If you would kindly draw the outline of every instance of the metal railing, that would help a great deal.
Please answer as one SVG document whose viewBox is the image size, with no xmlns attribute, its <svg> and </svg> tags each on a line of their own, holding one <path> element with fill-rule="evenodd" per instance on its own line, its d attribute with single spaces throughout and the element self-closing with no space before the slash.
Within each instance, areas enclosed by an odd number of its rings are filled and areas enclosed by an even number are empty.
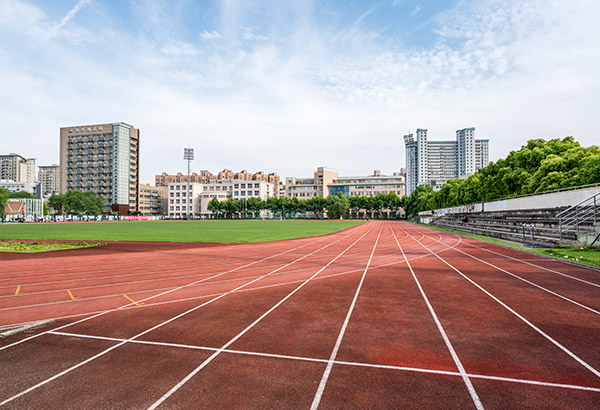
<svg viewBox="0 0 600 410">
<path fill-rule="evenodd" d="M 575 232 L 579 233 L 583 223 L 596 223 L 600 221 L 600 193 L 598 193 L 576 204 L 557 214 L 556 216 L 559 220 L 560 240 L 562 237 L 564 232 Z"/>
</svg>

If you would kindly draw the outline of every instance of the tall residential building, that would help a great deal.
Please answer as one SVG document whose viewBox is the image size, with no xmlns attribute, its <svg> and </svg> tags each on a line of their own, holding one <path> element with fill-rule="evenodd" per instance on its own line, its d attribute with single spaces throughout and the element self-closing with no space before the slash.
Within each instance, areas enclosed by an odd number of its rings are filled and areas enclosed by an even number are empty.
<svg viewBox="0 0 600 410">
<path fill-rule="evenodd" d="M 0 155 L 0 179 L 5 180 L 19 182 L 29 182 L 33 183 L 35 179 L 35 158 L 25 158 L 18 154 L 11 153 L 7 155 Z"/>
<path fill-rule="evenodd" d="M 38 177 L 38 181 L 41 186 L 41 190 L 42 198 L 48 198 L 51 196 L 60 192 L 60 169 L 59 165 L 54 164 L 49 166 L 39 166 Z"/>
<path fill-rule="evenodd" d="M 280 185 L 280 177 L 275 173 L 266 174 L 262 171 L 251 173 L 245 170 L 239 172 L 235 172 L 225 168 L 216 175 L 206 170 L 203 170 L 198 173 L 191 173 L 189 182 L 205 184 L 213 183 L 217 181 L 233 180 L 256 181 L 264 181 L 272 184 L 276 187 Z M 161 174 L 155 176 L 155 186 L 167 186 L 170 184 L 182 182 L 188 182 L 188 176 L 179 172 L 173 176 L 164 172 Z M 279 191 L 274 195 L 279 197 Z"/>
<path fill-rule="evenodd" d="M 489 161 L 489 139 L 475 139 L 475 128 L 466 128 L 456 131 L 456 141 L 427 141 L 427 129 L 417 129 L 416 135 L 410 134 L 404 136 L 406 160 L 406 194 L 410 195 L 419 185 L 430 185 L 436 190 L 449 180 L 457 178 L 466 178 L 488 165 Z"/>
<path fill-rule="evenodd" d="M 64 127 L 60 129 L 60 191 L 63 193 L 69 190 L 94 191 L 105 198 L 110 209 L 122 215 L 139 212 L 139 130 L 128 124 L 120 122 L 114 123 Z"/>
</svg>

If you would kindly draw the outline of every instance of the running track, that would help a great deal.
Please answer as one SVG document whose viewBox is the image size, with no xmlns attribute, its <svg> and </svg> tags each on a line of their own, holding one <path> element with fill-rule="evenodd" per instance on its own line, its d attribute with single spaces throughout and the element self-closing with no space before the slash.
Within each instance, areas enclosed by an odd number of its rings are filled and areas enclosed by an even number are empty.
<svg viewBox="0 0 600 410">
<path fill-rule="evenodd" d="M 19 409 L 211 408 L 310 409 L 384 408 L 600 409 L 600 272 L 405 223 L 375 221 L 322 237 L 258 244 L 203 247 L 165 247 L 144 252 L 70 251 L 47 257 L 5 259 L 0 277 L 0 326 L 52 318 L 56 320 L 45 328 L 0 340 L 0 407 Z"/>
</svg>

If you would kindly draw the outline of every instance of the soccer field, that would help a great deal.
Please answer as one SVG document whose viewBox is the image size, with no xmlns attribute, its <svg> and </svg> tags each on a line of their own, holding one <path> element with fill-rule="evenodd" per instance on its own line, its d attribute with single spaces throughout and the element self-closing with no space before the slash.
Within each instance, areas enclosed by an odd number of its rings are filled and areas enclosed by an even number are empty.
<svg viewBox="0 0 600 410">
<path fill-rule="evenodd" d="M 0 224 L 0 239 L 74 240 L 89 241 L 137 241 L 249 243 L 308 237 L 327 234 L 358 225 L 364 221 L 314 220 L 214 220 L 209 221 L 140 221 L 118 222 L 62 223 L 22 224 Z"/>
</svg>

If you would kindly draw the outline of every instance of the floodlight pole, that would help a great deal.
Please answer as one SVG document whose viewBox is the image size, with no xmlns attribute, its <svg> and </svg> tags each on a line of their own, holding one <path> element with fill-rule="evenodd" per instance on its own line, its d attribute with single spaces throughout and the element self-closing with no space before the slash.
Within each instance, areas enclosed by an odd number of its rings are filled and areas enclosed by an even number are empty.
<svg viewBox="0 0 600 410">
<path fill-rule="evenodd" d="M 191 196 L 191 180 L 190 178 L 191 162 L 194 158 L 194 149 L 189 147 L 184 149 L 184 160 L 188 160 L 188 169 L 187 188 L 187 192 L 186 196 L 188 200 L 187 199 L 186 209 L 187 219 L 190 219 L 190 209 L 193 205 L 193 199 Z"/>
</svg>

